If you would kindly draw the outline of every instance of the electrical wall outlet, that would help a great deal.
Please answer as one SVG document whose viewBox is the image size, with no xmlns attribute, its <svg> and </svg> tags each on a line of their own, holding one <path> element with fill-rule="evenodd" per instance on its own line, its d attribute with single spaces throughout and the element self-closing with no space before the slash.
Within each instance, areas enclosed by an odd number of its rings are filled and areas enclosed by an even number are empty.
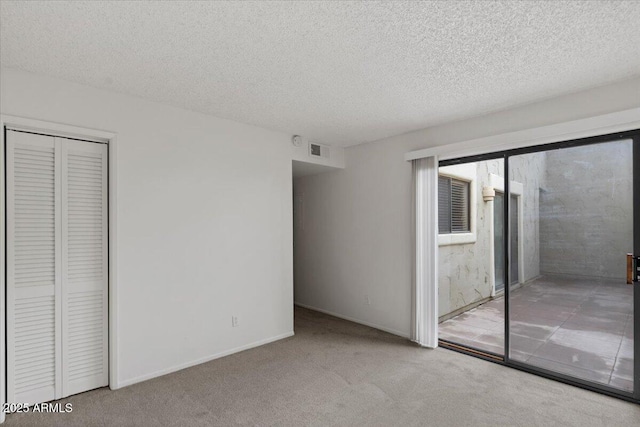
<svg viewBox="0 0 640 427">
<path fill-rule="evenodd" d="M 236 316 L 232 316 L 232 317 L 231 321 L 232 320 L 231 324 L 232 322 L 232 327 L 236 327 L 240 325 L 239 324 L 238 317 Z"/>
</svg>

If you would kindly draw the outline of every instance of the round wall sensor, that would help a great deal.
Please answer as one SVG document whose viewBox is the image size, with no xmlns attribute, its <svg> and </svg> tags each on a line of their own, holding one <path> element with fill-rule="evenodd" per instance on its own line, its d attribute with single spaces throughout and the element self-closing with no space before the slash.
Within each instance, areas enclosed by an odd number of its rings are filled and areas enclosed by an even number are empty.
<svg viewBox="0 0 640 427">
<path fill-rule="evenodd" d="M 294 146 L 299 147 L 302 145 L 302 137 L 298 135 L 294 135 L 292 138 L 292 142 Z"/>
</svg>

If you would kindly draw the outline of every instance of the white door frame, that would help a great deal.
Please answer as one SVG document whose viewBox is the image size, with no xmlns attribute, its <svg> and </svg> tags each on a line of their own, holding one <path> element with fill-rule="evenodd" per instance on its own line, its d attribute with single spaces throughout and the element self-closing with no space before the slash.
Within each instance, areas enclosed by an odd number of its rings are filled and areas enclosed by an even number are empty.
<svg viewBox="0 0 640 427">
<path fill-rule="evenodd" d="M 5 180 L 5 128 L 45 134 L 55 136 L 80 139 L 108 144 L 108 211 L 109 275 L 109 305 L 108 309 L 109 317 L 109 387 L 113 390 L 119 388 L 118 379 L 117 334 L 118 330 L 117 307 L 117 258 L 116 254 L 117 240 L 117 139 L 116 133 L 8 115 L 0 115 L 0 212 L 4 214 L 6 205 Z M 5 258 L 3 255 L 0 259 L 0 404 L 6 403 L 6 343 L 5 324 L 6 304 L 5 296 L 6 284 L 6 271 Z M 4 251 L 6 247 L 6 235 L 5 224 L 0 224 L 0 243 Z M 5 418 L 5 414 L 0 410 L 0 424 Z"/>
<path fill-rule="evenodd" d="M 518 281 L 520 284 L 524 283 L 525 274 L 524 267 L 524 228 L 523 201 L 524 187 L 522 183 L 515 181 L 510 181 L 509 186 L 510 194 L 517 197 L 518 211 Z M 490 243 L 490 278 L 492 285 L 491 297 L 495 297 L 496 293 L 495 262 L 495 257 L 494 236 L 495 232 L 493 223 L 494 213 L 493 206 L 491 211 L 490 232 L 491 236 Z M 491 173 L 489 176 L 490 187 L 497 192 L 504 193 L 504 177 Z"/>
</svg>

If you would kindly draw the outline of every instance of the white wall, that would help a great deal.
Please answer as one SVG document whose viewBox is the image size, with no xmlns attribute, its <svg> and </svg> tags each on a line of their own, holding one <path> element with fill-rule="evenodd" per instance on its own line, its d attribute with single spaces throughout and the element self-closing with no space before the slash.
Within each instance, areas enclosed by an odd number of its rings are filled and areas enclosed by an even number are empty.
<svg viewBox="0 0 640 427">
<path fill-rule="evenodd" d="M 118 345 L 118 384 L 126 385 L 249 345 L 284 336 L 293 332 L 292 291 L 292 193 L 290 135 L 280 133 L 11 69 L 1 69 L 1 113 L 103 130 L 117 133 L 117 187 Z M 231 315 L 239 316 L 239 327 L 231 328 Z"/>
<path fill-rule="evenodd" d="M 398 147 L 391 144 L 367 144 L 346 150 L 348 166 L 344 170 L 299 178 L 294 182 L 296 211 L 294 255 L 295 299 L 297 303 L 351 318 L 402 335 L 409 334 L 411 261 L 410 232 L 410 206 L 411 178 Z M 370 305 L 365 302 L 368 294 Z"/>
<path fill-rule="evenodd" d="M 640 77 L 630 80 L 462 121 L 447 124 L 347 149 L 345 155 L 347 166 L 346 170 L 296 179 L 294 197 L 303 196 L 303 217 L 304 230 L 296 230 L 295 302 L 405 335 L 410 332 L 411 258 L 412 238 L 411 229 L 411 164 L 403 160 L 406 152 L 418 149 L 589 117 L 640 106 Z M 366 303 L 365 295 L 369 296 L 370 305 Z"/>
</svg>

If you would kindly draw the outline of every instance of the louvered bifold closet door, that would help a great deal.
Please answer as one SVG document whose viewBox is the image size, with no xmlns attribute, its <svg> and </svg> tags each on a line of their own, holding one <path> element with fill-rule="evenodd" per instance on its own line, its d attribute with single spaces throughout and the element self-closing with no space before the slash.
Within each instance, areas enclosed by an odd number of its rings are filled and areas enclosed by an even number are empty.
<svg viewBox="0 0 640 427">
<path fill-rule="evenodd" d="M 7 384 L 8 402 L 21 403 L 35 403 L 51 400 L 61 395 L 61 298 L 61 234 L 59 217 L 61 205 L 60 192 L 60 151 L 54 137 L 7 130 L 7 159 L 7 368 Z"/>
<path fill-rule="evenodd" d="M 7 130 L 7 381 L 8 403 L 39 403 L 108 385 L 108 323 L 107 192 L 107 146 L 102 144 Z"/>
<path fill-rule="evenodd" d="M 107 228 L 108 224 L 107 185 L 107 145 L 68 140 L 63 146 L 62 161 L 62 218 L 63 248 L 62 287 L 63 321 L 63 392 L 64 396 L 108 385 L 108 336 L 107 331 L 108 289 Z"/>
</svg>

